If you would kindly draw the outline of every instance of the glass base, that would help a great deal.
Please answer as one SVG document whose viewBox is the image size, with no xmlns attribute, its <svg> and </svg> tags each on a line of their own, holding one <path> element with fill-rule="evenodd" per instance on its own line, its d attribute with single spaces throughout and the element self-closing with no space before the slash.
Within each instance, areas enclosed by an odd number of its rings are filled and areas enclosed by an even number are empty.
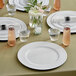
<svg viewBox="0 0 76 76">
<path fill-rule="evenodd" d="M 16 14 L 14 13 L 8 13 L 9 16 L 14 16 Z"/>
</svg>

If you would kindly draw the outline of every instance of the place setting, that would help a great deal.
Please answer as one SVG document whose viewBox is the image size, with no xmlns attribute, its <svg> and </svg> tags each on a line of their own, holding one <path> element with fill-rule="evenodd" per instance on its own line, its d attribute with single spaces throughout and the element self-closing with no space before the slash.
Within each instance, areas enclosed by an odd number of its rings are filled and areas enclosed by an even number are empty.
<svg viewBox="0 0 76 76">
<path fill-rule="evenodd" d="M 75 0 L 74 1 L 70 0 L 68 4 L 69 5 L 65 4 L 69 1 L 63 0 L 0 0 L 0 50 L 0 71 L 1 69 L 0 76 L 8 75 L 7 76 L 11 75 L 12 76 L 28 76 L 51 76 L 61 76 L 76 75 L 75 68 L 76 70 L 76 61 L 75 57 L 76 51 L 75 52 L 76 47 L 75 43 L 76 39 L 75 37 L 76 31 L 76 15 Z"/>
<path fill-rule="evenodd" d="M 27 29 L 27 28 L 26 24 L 22 21 L 16 18 L 8 17 L 0 17 L 0 41 L 4 41 L 8 40 L 8 29 L 9 25 L 14 25 L 16 38 L 20 37 L 19 36 L 19 31 L 24 28 Z"/>
<path fill-rule="evenodd" d="M 65 25 L 69 25 L 70 29 L 71 29 L 71 33 L 76 33 L 76 25 L 75 27 L 76 23 L 76 11 L 60 11 L 56 12 L 48 16 L 47 21 L 48 26 L 52 28 L 58 28 L 62 33 L 64 28 Z"/>
<path fill-rule="evenodd" d="M 75 16 L 75 12 L 70 13 L 72 14 L 67 15 L 69 11 L 60 11 L 49 15 L 49 16 L 47 15 L 45 13 L 45 11 L 48 12 L 51 10 L 51 6 L 47 6 L 49 5 L 49 0 L 34 0 L 36 1 L 34 5 L 34 2 L 33 3 L 31 2 L 28 3 L 28 0 L 8 0 L 7 4 L 6 5 L 6 9 L 7 7 L 8 15 L 11 17 L 0 17 L 0 41 L 8 41 L 7 43 L 10 47 L 14 47 L 16 44 L 16 40 L 18 37 L 21 43 L 25 43 L 25 45 L 21 47 L 17 53 L 17 57 L 20 63 L 25 66 L 32 69 L 37 70 L 45 71 L 57 68 L 64 64 L 66 62 L 67 58 L 67 53 L 65 49 L 59 45 L 55 43 L 52 43 L 58 40 L 59 38 L 60 32 L 63 32 L 63 28 L 61 23 L 63 23 L 66 21 L 63 19 L 63 15 L 65 17 L 69 17 L 71 15 Z M 27 41 L 28 43 L 28 39 L 30 36 L 31 32 L 27 27 L 27 25 L 21 20 L 10 16 L 14 16 L 16 11 L 16 10 L 25 11 L 29 14 L 29 23 L 30 29 L 33 29 L 33 35 L 37 36 L 42 34 L 42 30 L 43 20 L 44 14 L 49 17 L 47 17 L 47 23 L 50 28 L 49 28 L 47 32 L 48 32 L 49 36 L 51 42 L 45 41 L 39 41 L 33 42 L 26 44 Z M 65 39 L 65 36 L 63 36 L 63 44 L 65 44 L 65 46 L 68 46 L 70 43 L 67 44 Z M 60 18 L 62 14 L 62 22 L 60 23 L 55 21 L 59 21 L 55 18 L 59 18 L 60 15 Z M 27 4 L 28 5 L 31 6 L 28 10 L 28 8 Z M 35 6 L 33 6 L 30 5 L 32 4 Z M 69 34 L 68 38 L 70 36 Z M 60 26 L 58 25 L 61 24 Z M 71 32 L 73 32 L 72 30 Z M 44 6 L 46 7 L 43 7 Z M 43 9 L 44 8 L 46 9 Z M 58 23 L 60 24 L 57 24 Z"/>
<path fill-rule="evenodd" d="M 17 55 L 17 57 L 20 63 L 29 68 L 36 70 L 49 70 L 54 69 L 61 66 L 62 65 L 66 62 L 67 58 L 67 54 L 64 48 L 63 48 L 57 44 L 51 42 L 43 41 L 39 41 L 37 42 L 32 42 L 21 47 L 18 52 Z M 44 14 L 45 11 L 49 12 L 51 9 L 51 5 L 50 8 L 46 8 L 42 6 L 47 5 L 48 7 L 49 3 L 49 0 L 38 0 L 36 3 L 38 4 L 33 7 L 32 8 L 31 6 L 29 11 L 26 7 L 29 7 L 26 5 L 30 5 L 31 3 L 30 1 L 28 4 L 28 0 L 8 0 L 7 5 L 6 3 L 7 12 L 8 10 L 8 15 L 13 16 L 15 15 L 16 10 L 24 11 L 28 12 L 29 16 L 29 25 L 31 29 L 35 29 L 34 30 L 33 34 L 36 35 L 40 35 L 42 32 L 42 26 Z M 27 29 L 27 25 L 22 21 L 16 18 L 10 17 L 0 17 L 0 40 L 2 41 L 6 40 L 8 41 L 8 45 L 11 47 L 15 46 L 16 42 L 16 38 L 20 38 L 20 40 L 22 43 L 26 43 L 27 42 L 30 35 L 30 33 L 31 31 Z M 55 42 L 56 41 L 60 38 L 59 37 L 61 30 L 57 28 L 53 29 L 53 28 L 49 28 L 47 32 L 49 33 L 50 40 Z M 51 26 L 52 17 L 55 15 L 49 16 L 48 15 L 47 22 L 50 27 L 51 27 L 50 24 Z M 42 9 L 45 8 L 45 10 Z"/>
</svg>

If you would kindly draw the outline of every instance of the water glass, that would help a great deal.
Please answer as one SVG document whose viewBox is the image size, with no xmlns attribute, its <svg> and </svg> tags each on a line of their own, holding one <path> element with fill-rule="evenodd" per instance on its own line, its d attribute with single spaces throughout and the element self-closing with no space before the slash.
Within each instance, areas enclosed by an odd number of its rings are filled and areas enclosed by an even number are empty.
<svg viewBox="0 0 76 76">
<path fill-rule="evenodd" d="M 50 37 L 51 41 L 55 41 L 58 40 L 60 34 L 60 30 L 56 28 L 51 28 L 48 30 Z"/>
<path fill-rule="evenodd" d="M 30 31 L 28 30 L 23 30 L 25 29 L 21 30 L 20 29 L 19 35 L 21 43 L 22 42 L 26 42 L 29 37 L 30 33 Z"/>
<path fill-rule="evenodd" d="M 13 16 L 14 16 L 14 15 L 16 11 L 16 6 L 14 2 L 14 0 L 12 0 L 13 2 L 8 1 L 6 5 L 8 13 L 8 15 Z"/>
</svg>

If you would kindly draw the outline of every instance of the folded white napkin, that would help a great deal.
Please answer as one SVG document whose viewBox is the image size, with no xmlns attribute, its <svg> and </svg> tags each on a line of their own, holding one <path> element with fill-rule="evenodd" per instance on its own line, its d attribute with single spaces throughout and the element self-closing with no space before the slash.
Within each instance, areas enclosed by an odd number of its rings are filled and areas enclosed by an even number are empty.
<svg viewBox="0 0 76 76">
<path fill-rule="evenodd" d="M 55 16 L 53 17 L 52 17 L 51 21 L 54 23 L 76 23 L 76 16 L 66 16 L 67 17 L 61 16 Z M 67 22 L 66 19 L 68 17 L 69 17 L 69 20 Z"/>
</svg>

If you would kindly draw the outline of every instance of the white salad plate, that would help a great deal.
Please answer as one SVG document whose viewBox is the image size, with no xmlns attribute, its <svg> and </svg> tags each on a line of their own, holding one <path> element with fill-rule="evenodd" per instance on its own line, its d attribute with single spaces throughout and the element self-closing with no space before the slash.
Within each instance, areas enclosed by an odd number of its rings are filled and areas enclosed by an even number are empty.
<svg viewBox="0 0 76 76">
<path fill-rule="evenodd" d="M 40 42 L 36 42 L 30 43 L 26 45 L 23 46 L 18 52 L 17 56 L 19 61 L 25 66 L 32 69 L 39 70 L 48 70 L 56 68 L 62 65 L 67 59 L 67 54 L 65 50 L 60 46 L 56 44 L 48 42 L 44 42 L 42 41 Z"/>
<path fill-rule="evenodd" d="M 3 40 L 8 40 L 8 26 L 10 25 L 14 25 L 16 37 L 17 39 L 19 37 L 19 33 L 20 29 L 24 29 L 23 28 L 27 29 L 26 24 L 22 21 L 16 18 L 8 17 L 0 17 L 0 40 L 5 41 Z M 6 27 L 6 29 L 5 30 L 1 30 L 1 25 L 5 25 Z"/>
<path fill-rule="evenodd" d="M 48 16 L 48 18 L 47 18 L 47 23 L 49 27 L 51 27 L 51 28 L 57 28 L 60 29 L 61 32 L 63 32 L 63 30 L 65 25 L 69 25 L 71 29 L 71 33 L 76 33 L 76 22 L 73 23 L 73 22 L 70 22 L 70 23 L 61 23 L 59 24 L 59 23 L 54 23 L 52 22 L 54 18 L 55 19 L 55 18 L 61 18 L 61 17 L 64 18 L 64 17 L 70 17 L 70 16 L 73 16 L 74 17 L 75 16 L 76 17 L 76 11 L 59 11 L 59 12 L 56 12 Z M 72 21 L 76 21 L 76 18 L 74 18 L 75 20 Z M 64 20 L 62 22 L 64 22 Z M 72 19 L 71 19 L 72 20 Z"/>
<path fill-rule="evenodd" d="M 23 7 L 27 7 L 28 0 L 14 0 L 15 6 L 16 4 L 16 9 L 23 11 L 25 11 L 25 8 Z M 49 4 L 49 0 L 36 0 L 39 2 L 37 3 L 43 2 L 42 5 L 48 5 Z M 8 0 L 11 1 L 12 3 L 12 0 Z"/>
</svg>

